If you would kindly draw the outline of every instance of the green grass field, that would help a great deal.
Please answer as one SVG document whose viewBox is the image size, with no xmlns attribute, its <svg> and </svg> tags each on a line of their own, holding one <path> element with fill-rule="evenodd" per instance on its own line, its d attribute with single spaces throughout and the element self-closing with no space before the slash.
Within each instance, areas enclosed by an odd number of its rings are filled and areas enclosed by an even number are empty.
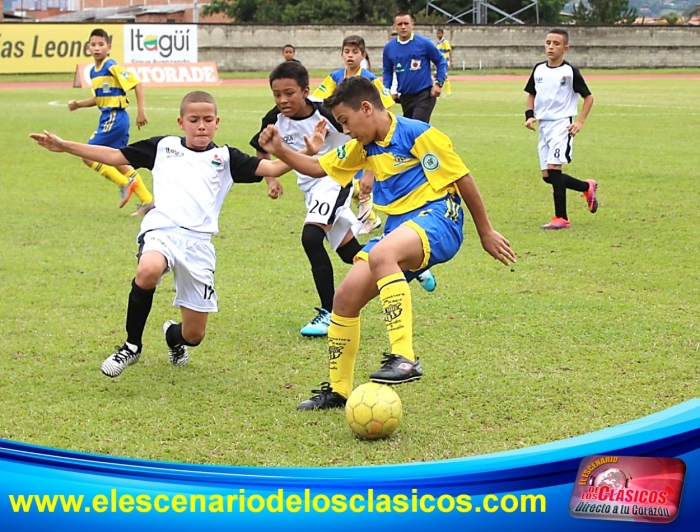
<svg viewBox="0 0 700 532">
<path fill-rule="evenodd" d="M 526 74 L 521 82 L 453 83 L 454 95 L 439 102 L 432 122 L 449 134 L 478 182 L 494 226 L 509 238 L 519 260 L 512 271 L 491 259 L 480 247 L 470 220 L 466 221 L 464 247 L 453 261 L 435 268 L 439 288 L 431 295 L 414 286 L 415 344 L 426 374 L 422 381 L 397 388 L 404 405 L 404 420 L 391 439 L 367 443 L 353 437 L 341 412 L 299 413 L 294 408 L 328 374 L 324 341 L 302 339 L 297 333 L 318 304 L 300 238 L 304 204 L 291 176 L 283 178 L 286 195 L 276 202 L 266 199 L 266 185 L 235 185 L 222 212 L 217 246 L 220 313 L 211 316 L 206 339 L 183 368 L 170 368 L 160 325 L 180 313 L 171 306 L 174 290 L 168 275 L 156 293 L 141 361 L 113 381 L 100 374 L 100 362 L 124 341 L 124 318 L 130 281 L 134 273 L 138 219 L 129 216 L 136 202 L 117 210 L 117 189 L 69 155 L 50 154 L 32 143 L 27 134 L 47 129 L 72 140 L 86 140 L 98 122 L 96 110 L 68 111 L 64 102 L 87 94 L 77 89 L 0 90 L 2 160 L 1 259 L 0 437 L 45 446 L 155 460 L 242 465 L 317 466 L 382 464 L 447 459 L 519 448 L 579 435 L 646 416 L 699 395 L 700 356 L 697 150 L 700 133 L 700 90 L 696 79 L 611 80 L 588 82 L 597 99 L 584 130 L 576 139 L 571 175 L 599 180 L 600 212 L 589 215 L 583 199 L 569 192 L 570 231 L 544 232 L 538 228 L 552 216 L 551 190 L 539 178 L 535 133 L 523 128 Z M 267 87 L 215 88 L 221 119 L 217 140 L 252 152 L 247 143 L 272 103 Z M 183 89 L 147 90 L 149 126 L 132 132 L 132 140 L 178 132 L 176 118 Z M 376 300 L 363 312 L 363 332 L 355 385 L 361 384 L 378 365 L 388 342 Z M 348 268 L 334 257 L 338 283 Z"/>
</svg>

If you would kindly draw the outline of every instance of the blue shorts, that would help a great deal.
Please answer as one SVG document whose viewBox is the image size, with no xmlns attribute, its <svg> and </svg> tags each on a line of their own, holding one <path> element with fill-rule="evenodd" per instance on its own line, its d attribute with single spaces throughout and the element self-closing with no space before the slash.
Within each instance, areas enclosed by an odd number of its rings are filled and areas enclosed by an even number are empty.
<svg viewBox="0 0 700 532">
<path fill-rule="evenodd" d="M 102 112 L 97 129 L 90 138 L 87 143 L 91 145 L 97 145 L 110 147 L 118 149 L 126 146 L 129 141 L 129 137 L 130 119 L 127 111 L 123 109 L 113 109 L 111 110 Z"/>
<path fill-rule="evenodd" d="M 357 257 L 367 261 L 370 250 L 386 235 L 401 225 L 407 225 L 417 232 L 422 242 L 425 258 L 418 270 L 404 271 L 407 280 L 411 281 L 424 271 L 435 265 L 449 261 L 456 255 L 463 241 L 463 227 L 464 213 L 461 205 L 462 201 L 460 195 L 449 195 L 441 199 L 430 203 L 416 210 L 400 215 L 389 215 L 386 220 L 384 234 L 367 242 Z"/>
</svg>

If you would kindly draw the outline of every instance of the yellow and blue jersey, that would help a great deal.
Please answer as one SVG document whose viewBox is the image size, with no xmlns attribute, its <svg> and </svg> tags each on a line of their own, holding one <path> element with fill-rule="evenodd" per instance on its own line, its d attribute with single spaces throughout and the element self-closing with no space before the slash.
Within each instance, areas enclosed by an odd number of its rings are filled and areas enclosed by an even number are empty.
<svg viewBox="0 0 700 532">
<path fill-rule="evenodd" d="M 447 63 L 448 67 L 450 62 L 450 51 L 452 50 L 451 46 L 449 42 L 446 38 L 442 38 L 436 45 L 436 46 L 444 58 Z"/>
<path fill-rule="evenodd" d="M 320 101 L 332 95 L 336 87 L 348 76 L 345 68 L 341 68 L 329 74 L 312 94 L 311 99 Z M 384 87 L 381 80 L 371 72 L 363 68 L 357 75 L 364 77 L 373 82 L 380 94 L 381 101 L 385 108 L 389 108 L 395 104 L 395 100 L 391 96 L 389 90 Z"/>
<path fill-rule="evenodd" d="M 106 58 L 101 65 L 95 65 L 90 71 L 91 83 L 97 106 L 102 112 L 114 109 L 126 109 L 128 106 L 127 91 L 132 89 L 141 82 L 136 74 L 121 67 L 117 62 L 110 58 Z"/>
<path fill-rule="evenodd" d="M 373 199 L 375 208 L 390 215 L 400 215 L 419 209 L 432 202 L 459 194 L 455 182 L 470 172 L 456 152 L 448 136 L 426 123 L 397 116 L 390 112 L 391 126 L 385 139 L 362 145 L 355 139 L 319 157 L 318 161 L 326 173 L 344 186 L 349 184 L 356 173 L 362 169 L 371 169 L 374 173 Z"/>
</svg>

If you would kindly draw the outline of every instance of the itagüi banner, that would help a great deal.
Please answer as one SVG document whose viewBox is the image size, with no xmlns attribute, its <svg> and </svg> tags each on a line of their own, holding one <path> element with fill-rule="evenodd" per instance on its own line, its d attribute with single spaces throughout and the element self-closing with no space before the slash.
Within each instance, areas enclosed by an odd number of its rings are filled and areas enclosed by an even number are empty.
<svg viewBox="0 0 700 532">
<path fill-rule="evenodd" d="M 92 58 L 87 49 L 90 32 L 97 27 L 104 29 L 112 37 L 112 47 L 110 56 L 118 62 L 124 61 L 124 26 L 117 24 L 62 24 L 40 23 L 33 24 L 21 23 L 14 24 L 2 23 L 0 27 L 0 73 L 51 73 L 70 72 L 74 70 L 76 63 L 91 62 Z"/>
<path fill-rule="evenodd" d="M 220 84 L 217 66 L 215 62 L 206 62 L 202 63 L 125 63 L 121 66 L 136 73 L 144 86 L 174 87 L 181 86 L 216 86 Z M 90 70 L 94 63 L 84 63 L 76 65 L 74 82 L 73 87 L 91 88 Z"/>
<path fill-rule="evenodd" d="M 192 24 L 128 24 L 123 26 L 124 62 L 130 63 L 185 62 L 196 63 L 198 59 L 197 25 Z"/>
</svg>

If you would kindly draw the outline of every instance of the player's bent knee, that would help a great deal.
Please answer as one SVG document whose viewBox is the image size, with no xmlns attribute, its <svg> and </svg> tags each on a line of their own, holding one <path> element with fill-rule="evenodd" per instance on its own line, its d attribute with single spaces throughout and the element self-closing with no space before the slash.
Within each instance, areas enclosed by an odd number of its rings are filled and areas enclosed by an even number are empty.
<svg viewBox="0 0 700 532">
<path fill-rule="evenodd" d="M 324 241 L 326 234 L 324 230 L 319 226 L 312 224 L 305 224 L 302 231 L 301 242 L 304 249 L 308 249 L 319 246 L 323 246 Z"/>
</svg>

